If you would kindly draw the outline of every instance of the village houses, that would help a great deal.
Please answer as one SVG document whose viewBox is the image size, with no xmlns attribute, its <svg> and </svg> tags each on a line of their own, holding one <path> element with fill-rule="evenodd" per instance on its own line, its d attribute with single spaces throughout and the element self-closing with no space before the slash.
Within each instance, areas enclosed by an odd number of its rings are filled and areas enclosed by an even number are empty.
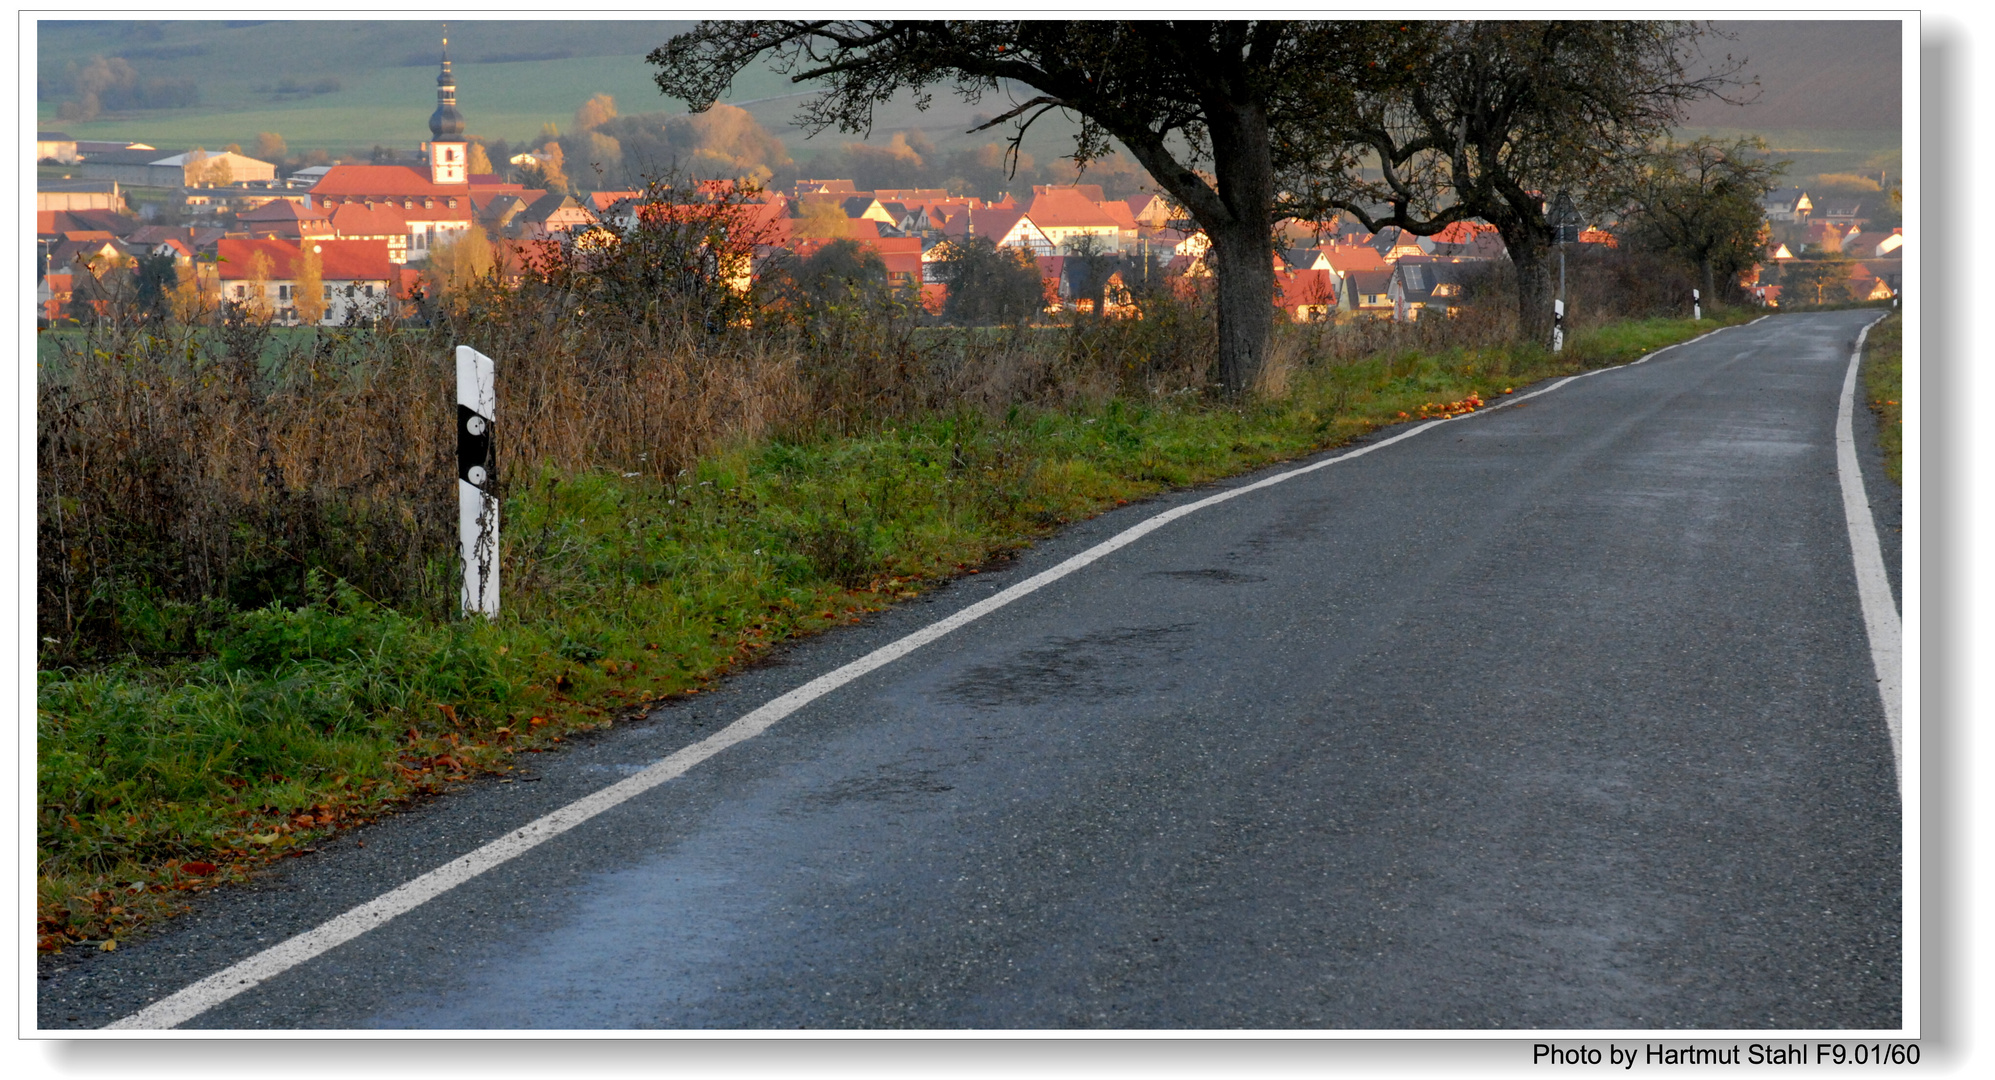
<svg viewBox="0 0 1995 1080">
<path fill-rule="evenodd" d="M 141 255 L 170 255 L 178 266 L 215 265 L 224 298 L 264 306 L 280 321 L 296 321 L 307 265 L 316 261 L 324 322 L 379 316 L 409 297 L 434 250 L 480 228 L 512 259 L 533 242 L 603 243 L 636 228 L 651 208 L 637 190 L 548 191 L 471 170 L 471 154 L 446 41 L 439 63 L 435 108 L 417 160 L 316 165 L 277 178 L 275 166 L 230 150 L 162 150 L 137 142 L 93 143 L 38 131 L 35 153 L 46 162 L 74 163 L 84 178 L 42 181 L 37 194 L 39 295 L 45 319 L 57 319 L 79 266 L 131 265 Z M 1135 315 L 1126 287 L 1158 274 L 1179 279 L 1179 288 L 1210 277 L 1209 242 L 1181 208 L 1156 192 L 1110 199 L 1100 184 L 1033 185 L 1029 197 L 987 200 L 935 188 L 860 189 L 852 179 L 818 177 L 754 196 L 748 208 L 758 240 L 754 257 L 728 273 L 736 288 L 746 288 L 778 252 L 807 256 L 831 242 L 850 241 L 878 256 L 891 282 L 918 295 L 924 307 L 937 311 L 946 292 L 935 266 L 973 239 L 1032 256 L 1053 307 L 1092 307 L 1094 290 L 1084 252 L 1119 259 L 1108 280 L 1106 313 Z M 1459 312 L 1476 277 L 1509 257 L 1493 225 L 1460 220 L 1426 237 L 1389 226 L 1372 233 L 1347 216 L 1320 222 L 1284 222 L 1276 231 L 1274 307 L 1295 322 L 1367 317 L 1414 321 L 1426 314 Z M 1857 261 L 1850 287 L 1866 294 L 1893 295 L 1902 282 L 1903 230 L 1869 229 L 1852 200 L 1815 201 L 1799 186 L 1766 195 L 1761 208 L 1808 257 L 1838 251 Z M 128 215 L 127 187 L 176 191 L 191 215 L 211 211 L 219 227 L 142 225 Z M 1796 252 L 1777 238 L 1743 281 L 1766 303 L 1778 303 L 1779 287 L 1761 283 L 1761 269 L 1793 261 Z M 1616 245 L 1612 232 L 1595 226 L 1580 234 L 1580 243 Z M 530 150 L 515 160 L 545 163 Z"/>
</svg>

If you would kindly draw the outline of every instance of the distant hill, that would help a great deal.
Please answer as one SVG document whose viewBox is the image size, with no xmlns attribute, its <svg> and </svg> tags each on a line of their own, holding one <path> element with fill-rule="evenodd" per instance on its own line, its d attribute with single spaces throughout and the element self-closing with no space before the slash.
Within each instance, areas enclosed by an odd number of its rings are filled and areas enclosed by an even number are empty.
<svg viewBox="0 0 1995 1080">
<path fill-rule="evenodd" d="M 1713 60 L 1728 55 L 1746 60 L 1743 74 L 1759 78 L 1758 98 L 1742 108 L 1717 102 L 1699 103 L 1687 113 L 1686 128 L 1879 130 L 1900 128 L 1903 101 L 1900 22 L 1803 20 L 1717 22 L 1714 26 L 1734 39 L 1706 38 L 1705 51 Z"/>
<path fill-rule="evenodd" d="M 364 151 L 376 143 L 407 148 L 427 137 L 440 25 L 424 21 L 67 21 L 37 22 L 41 124 L 85 138 L 134 138 L 165 147 L 248 145 L 261 130 L 282 133 L 294 150 Z M 1760 81 L 1758 99 L 1744 108 L 1704 102 L 1691 110 L 1685 128 L 1781 132 L 1780 144 L 1795 150 L 1797 172 L 1850 168 L 1896 145 L 1902 95 L 1897 22 L 1810 20 L 1719 23 L 1734 40 L 1707 40 L 1708 54 L 1741 56 Z M 684 105 L 659 95 L 642 56 L 691 23 L 566 18 L 559 20 L 464 20 L 450 25 L 460 98 L 473 134 L 516 141 L 532 137 L 549 121 L 566 130 L 576 107 L 595 93 L 611 93 L 623 113 L 679 112 Z M 143 80 L 194 84 L 198 105 L 110 112 L 89 121 L 56 117 L 70 64 L 82 68 L 94 56 L 123 57 Z M 884 143 L 900 130 L 916 129 L 943 151 L 989 142 L 1003 133 L 966 130 L 1012 104 L 999 94 L 973 107 L 940 88 L 928 112 L 917 112 L 905 95 L 880 107 L 870 142 Z M 763 67 L 745 72 L 725 99 L 741 105 L 783 140 L 800 163 L 856 138 L 833 131 L 807 142 L 789 122 L 806 92 Z M 1072 127 L 1054 114 L 1037 126 L 1026 148 L 1044 162 L 1070 150 Z M 1864 139 L 1823 137 L 1831 132 L 1863 131 Z"/>
</svg>

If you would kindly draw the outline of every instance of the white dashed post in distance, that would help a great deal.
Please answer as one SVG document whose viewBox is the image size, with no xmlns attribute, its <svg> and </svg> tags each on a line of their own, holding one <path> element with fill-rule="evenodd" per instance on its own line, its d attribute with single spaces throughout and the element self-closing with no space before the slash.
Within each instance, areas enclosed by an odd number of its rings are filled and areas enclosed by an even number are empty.
<svg viewBox="0 0 1995 1080">
<path fill-rule="evenodd" d="M 1693 321 L 1701 321 L 1701 291 L 1693 287 Z"/>
<path fill-rule="evenodd" d="M 463 568 L 462 611 L 467 615 L 475 613 L 494 619 L 499 612 L 499 508 L 497 496 L 494 425 L 496 406 L 495 361 L 467 346 L 456 347 L 457 396 L 456 421 L 457 470 L 460 517 L 460 545 Z"/>
</svg>

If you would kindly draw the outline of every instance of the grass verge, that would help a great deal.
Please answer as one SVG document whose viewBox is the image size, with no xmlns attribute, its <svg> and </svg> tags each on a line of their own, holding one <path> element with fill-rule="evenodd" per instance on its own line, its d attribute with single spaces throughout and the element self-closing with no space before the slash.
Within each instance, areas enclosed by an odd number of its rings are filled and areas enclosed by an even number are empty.
<svg viewBox="0 0 1995 1080">
<path fill-rule="evenodd" d="M 42 672 L 38 689 L 38 939 L 44 952 L 81 944 L 114 949 L 118 937 L 184 907 L 186 893 L 242 879 L 273 860 L 306 853 L 329 834 L 555 748 L 566 737 L 640 715 L 650 703 L 699 690 L 778 642 L 858 619 L 1059 527 L 1117 504 L 1314 452 L 1403 420 L 1468 412 L 1528 382 L 1621 362 L 1759 313 L 1740 309 L 1697 323 L 1677 318 L 1625 321 L 1578 333 L 1562 356 L 1533 346 L 1388 352 L 1347 363 L 1302 362 L 1281 399 L 1229 404 L 1114 400 L 1062 411 L 1015 408 L 999 418 L 964 409 L 855 435 L 807 434 L 732 445 L 672 478 L 545 469 L 516 487 L 504 512 L 507 609 L 495 623 L 427 621 L 378 605 L 346 583 L 310 577 L 305 604 L 229 612 L 220 621 L 144 595 L 120 598 L 128 625 L 158 624 L 162 640 L 203 627 L 184 661 Z"/>
<path fill-rule="evenodd" d="M 1893 481 L 1902 485 L 1902 316 L 1894 313 L 1874 326 L 1866 341 L 1866 356 L 1862 371 L 1865 394 L 1878 425 L 1878 445 L 1884 458 L 1886 471 Z"/>
</svg>

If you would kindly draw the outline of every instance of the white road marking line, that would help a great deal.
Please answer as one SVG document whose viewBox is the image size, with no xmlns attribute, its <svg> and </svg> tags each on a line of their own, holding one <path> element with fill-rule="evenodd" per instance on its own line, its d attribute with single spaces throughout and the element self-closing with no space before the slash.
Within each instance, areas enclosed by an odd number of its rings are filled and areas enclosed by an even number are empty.
<svg viewBox="0 0 1995 1080">
<path fill-rule="evenodd" d="M 680 775 L 723 750 L 759 734 L 809 702 L 1088 565 L 1171 522 L 1205 508 L 1386 447 L 1446 422 L 1433 421 L 1352 451 L 1164 511 L 1036 575 L 809 682 L 757 708 L 710 737 L 678 751 L 626 779 L 569 804 L 331 920 L 194 983 L 104 1028 L 110 1030 L 172 1028 L 271 978 L 352 939 L 650 789 Z"/>
<path fill-rule="evenodd" d="M 1902 619 L 1892 595 L 1873 516 L 1860 471 L 1853 432 L 1854 395 L 1864 344 L 1870 329 L 1883 319 L 1882 315 L 1860 330 L 1846 373 L 1839 403 L 1835 436 L 1839 478 L 1858 588 L 1878 689 L 1886 717 L 1897 779 L 1902 793 L 1903 778 L 1902 691 Z"/>
<path fill-rule="evenodd" d="M 804 705 L 947 634 L 1084 567 L 1170 523 L 1194 512 L 1378 450 L 1453 420 L 1441 419 L 1422 424 L 1380 441 L 1161 512 L 1047 570 L 813 680 L 757 708 L 708 738 L 675 752 L 631 777 L 570 803 L 475 850 L 324 923 L 191 984 L 137 1012 L 105 1026 L 104 1030 L 158 1030 L 172 1028 L 262 983 L 363 934 L 688 770 L 718 753 L 763 732 Z M 1603 368 L 1564 378 L 1543 389 L 1502 402 L 1497 407 L 1549 393 L 1579 378 L 1614 368 Z M 1710 333 L 1646 354 L 1637 364 L 1669 349 L 1700 341 Z M 1492 412 L 1492 407 L 1459 419 Z"/>
<path fill-rule="evenodd" d="M 1603 372 L 1617 370 L 1642 364 L 1665 352 L 1693 344 L 1734 326 L 1720 327 L 1694 338 L 1660 348 L 1644 355 L 1628 364 L 1590 370 L 1560 379 L 1548 386 L 1526 394 L 1506 398 L 1487 409 L 1479 410 L 1474 416 L 1553 392 L 1576 380 Z M 1766 315 L 1742 325 L 1749 326 L 1772 316 Z"/>
</svg>

